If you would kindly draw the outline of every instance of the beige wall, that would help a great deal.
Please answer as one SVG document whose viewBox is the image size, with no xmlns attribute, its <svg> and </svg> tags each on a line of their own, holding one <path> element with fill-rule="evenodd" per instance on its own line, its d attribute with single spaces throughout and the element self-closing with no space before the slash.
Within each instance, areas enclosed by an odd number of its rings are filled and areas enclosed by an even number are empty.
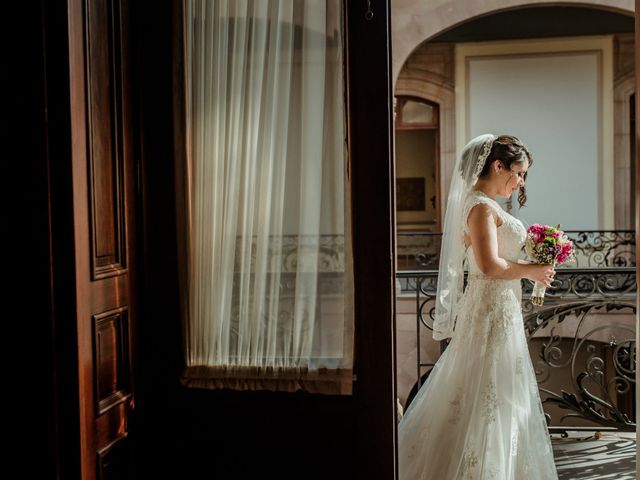
<svg viewBox="0 0 640 480">
<path fill-rule="evenodd" d="M 456 44 L 456 133 L 458 152 L 473 137 L 485 132 L 513 134 L 521 138 L 532 152 L 534 163 L 527 185 L 529 201 L 525 209 L 511 211 L 527 225 L 538 223 L 554 225 L 559 223 L 567 230 L 596 230 L 613 229 L 614 213 L 613 92 L 613 35 L 464 43 Z"/>
</svg>

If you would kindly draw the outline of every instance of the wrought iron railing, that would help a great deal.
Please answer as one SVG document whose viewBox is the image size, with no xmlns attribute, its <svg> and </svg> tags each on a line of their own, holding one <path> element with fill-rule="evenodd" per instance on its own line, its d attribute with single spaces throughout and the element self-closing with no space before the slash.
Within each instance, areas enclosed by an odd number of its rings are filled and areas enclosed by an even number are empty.
<svg viewBox="0 0 640 480">
<path fill-rule="evenodd" d="M 635 233 L 631 230 L 603 230 L 597 231 L 573 230 L 564 232 L 574 241 L 576 249 L 576 267 L 585 268 L 620 267 L 632 267 L 636 265 L 635 241 Z M 398 232 L 397 236 L 396 247 L 398 270 L 421 270 L 438 269 L 439 255 L 442 238 L 442 232 Z"/>
<path fill-rule="evenodd" d="M 523 310 L 524 324 L 547 418 L 551 428 L 563 430 L 593 426 L 628 431 L 635 431 L 635 388 L 636 354 L 635 329 L 636 299 L 635 238 L 631 232 L 579 232 L 585 235 L 572 235 L 582 253 L 579 257 L 591 266 L 558 269 L 554 284 L 546 292 L 544 306 L 536 307 L 529 301 L 532 285 L 530 281 L 523 281 Z M 419 270 L 398 271 L 397 278 L 402 287 L 401 293 L 404 298 L 415 298 L 417 343 L 417 383 L 407 402 L 411 401 L 412 396 L 433 365 L 421 358 L 420 331 L 431 330 L 437 283 L 437 268 Z M 441 342 L 440 351 L 446 349 L 446 342 Z M 602 239 L 595 233 L 603 233 Z"/>
<path fill-rule="evenodd" d="M 560 269 L 543 307 L 534 307 L 529 300 L 531 284 L 527 282 L 523 305 L 524 322 L 542 398 L 550 421 L 550 410 L 557 411 L 557 426 L 595 424 L 627 431 L 635 431 L 635 388 L 636 356 L 635 324 L 636 304 L 636 269 L 627 267 L 614 268 Z M 558 386 L 558 377 L 564 380 Z"/>
</svg>

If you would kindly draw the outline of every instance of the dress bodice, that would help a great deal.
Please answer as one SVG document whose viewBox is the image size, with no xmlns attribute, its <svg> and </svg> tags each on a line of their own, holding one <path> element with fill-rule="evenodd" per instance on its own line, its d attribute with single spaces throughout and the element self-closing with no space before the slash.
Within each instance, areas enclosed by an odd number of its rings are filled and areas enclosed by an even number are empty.
<svg viewBox="0 0 640 480">
<path fill-rule="evenodd" d="M 482 192 L 478 191 L 471 191 L 465 200 L 463 216 L 464 220 L 464 232 L 468 234 L 468 227 L 467 222 L 468 216 L 473 207 L 479 204 L 486 204 L 496 213 L 501 220 L 502 224 L 497 229 L 498 253 L 500 257 L 513 262 L 517 261 L 526 237 L 526 230 L 521 221 L 504 211 L 498 202 L 492 199 Z M 470 275 L 484 276 L 479 268 L 475 258 L 472 246 L 469 246 L 466 250 L 467 267 Z"/>
</svg>

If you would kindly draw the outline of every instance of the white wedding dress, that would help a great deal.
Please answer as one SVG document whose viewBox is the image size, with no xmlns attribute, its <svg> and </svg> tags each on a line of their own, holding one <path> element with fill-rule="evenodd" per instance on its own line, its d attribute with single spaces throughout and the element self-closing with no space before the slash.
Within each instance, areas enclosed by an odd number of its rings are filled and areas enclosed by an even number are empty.
<svg viewBox="0 0 640 480">
<path fill-rule="evenodd" d="M 466 253 L 469 274 L 468 283 L 459 307 L 455 335 L 408 408 L 399 425 L 399 468 L 401 480 L 452 480 L 463 479 L 486 480 L 542 480 L 557 479 L 552 449 L 525 336 L 521 306 L 521 280 L 501 280 L 489 278 L 481 274 L 470 246 Z M 465 222 L 472 207 L 480 203 L 487 204 L 497 212 L 503 223 L 497 230 L 499 256 L 517 262 L 527 232 L 520 221 L 504 211 L 496 201 L 479 192 L 471 191 L 465 202 L 463 211 Z"/>
</svg>

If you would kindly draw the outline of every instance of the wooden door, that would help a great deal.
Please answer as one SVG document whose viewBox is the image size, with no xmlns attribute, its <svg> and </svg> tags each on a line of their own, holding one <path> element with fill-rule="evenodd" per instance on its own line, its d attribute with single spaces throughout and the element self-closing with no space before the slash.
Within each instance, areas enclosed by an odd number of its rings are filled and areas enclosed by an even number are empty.
<svg viewBox="0 0 640 480">
<path fill-rule="evenodd" d="M 119 479 L 129 477 L 130 463 L 129 420 L 134 403 L 131 361 L 136 308 L 133 295 L 135 274 L 135 169 L 130 104 L 130 84 L 128 62 L 127 20 L 128 14 L 126 0 L 71 0 L 68 5 L 71 124 L 71 149 L 75 268 L 80 446 L 81 475 L 83 479 Z"/>
</svg>

